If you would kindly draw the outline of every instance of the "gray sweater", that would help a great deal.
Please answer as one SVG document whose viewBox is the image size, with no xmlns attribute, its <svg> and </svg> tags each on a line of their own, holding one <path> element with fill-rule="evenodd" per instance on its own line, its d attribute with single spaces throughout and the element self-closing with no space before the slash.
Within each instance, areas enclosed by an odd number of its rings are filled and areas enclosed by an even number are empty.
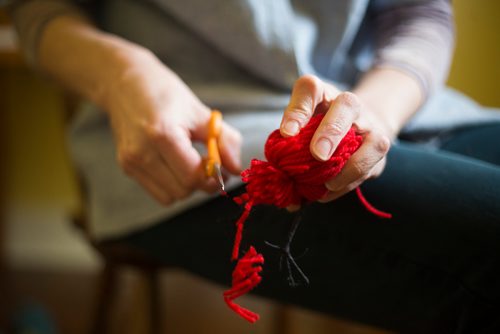
<svg viewBox="0 0 500 334">
<path fill-rule="evenodd" d="M 225 119 L 243 133 L 243 161 L 246 166 L 253 157 L 261 158 L 264 141 L 269 133 L 277 127 L 294 81 L 302 74 L 314 74 L 345 88 L 352 86 L 361 73 L 373 67 L 391 67 L 405 72 L 415 77 L 428 101 L 422 109 L 408 124 L 404 130 L 407 134 L 436 134 L 445 129 L 471 123 L 500 119 L 494 112 L 484 110 L 457 92 L 440 89 L 448 71 L 453 45 L 453 27 L 450 3 L 444 0 L 336 0 L 210 0 L 148 0 L 110 0 L 104 2 L 99 11 L 99 19 L 104 29 L 149 48 L 185 81 L 205 104 L 223 111 Z M 93 105 L 84 103 L 69 136 L 73 156 L 88 183 L 92 231 L 97 238 L 115 237 L 149 226 L 209 199 L 208 195 L 198 192 L 189 198 L 168 207 L 161 207 L 137 184 L 124 175 L 115 160 L 115 149 L 106 116 Z M 78 8 L 70 2 L 59 0 L 33 0 L 14 7 L 13 13 L 27 58 L 36 67 L 37 42 L 45 24 L 57 15 L 82 15 Z M 229 189 L 240 182 L 236 179 L 229 181 Z"/>
</svg>

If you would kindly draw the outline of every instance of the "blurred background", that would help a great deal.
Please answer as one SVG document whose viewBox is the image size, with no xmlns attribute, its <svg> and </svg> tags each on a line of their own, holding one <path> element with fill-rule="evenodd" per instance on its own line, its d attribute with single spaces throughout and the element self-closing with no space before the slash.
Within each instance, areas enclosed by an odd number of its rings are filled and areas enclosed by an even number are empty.
<svg viewBox="0 0 500 334">
<path fill-rule="evenodd" d="M 75 178 L 64 151 L 64 102 L 62 93 L 54 84 L 27 69 L 16 50 L 15 35 L 4 12 L 0 12 L 0 176 L 0 334 L 4 329 L 8 315 L 17 314 L 24 308 L 39 305 L 36 309 L 52 317 L 58 333 L 85 334 L 90 325 L 98 274 L 102 265 L 94 252 L 70 222 L 69 217 L 80 208 L 80 200 Z M 468 94 L 482 104 L 500 108 L 500 2 L 488 0 L 454 0 L 458 40 L 448 85 Z M 199 280 L 181 272 L 167 271 L 162 276 L 160 299 L 164 323 L 168 333 L 272 333 L 272 317 L 278 306 L 255 297 L 249 297 L 243 302 L 261 313 L 263 320 L 254 325 L 249 325 L 228 311 L 221 298 L 222 288 Z M 143 333 L 147 326 L 147 303 L 141 278 L 131 270 L 125 270 L 120 277 L 121 284 L 113 314 L 112 333 Z M 372 334 L 384 332 L 293 308 L 287 307 L 286 333 L 319 333 Z"/>
</svg>

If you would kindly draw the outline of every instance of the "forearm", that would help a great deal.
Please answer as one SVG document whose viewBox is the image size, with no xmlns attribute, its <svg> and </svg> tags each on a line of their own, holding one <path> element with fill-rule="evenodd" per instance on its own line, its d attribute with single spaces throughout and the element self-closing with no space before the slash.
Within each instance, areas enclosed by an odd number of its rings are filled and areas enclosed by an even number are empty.
<svg viewBox="0 0 500 334">
<path fill-rule="evenodd" d="M 367 111 L 374 114 L 384 125 L 386 134 L 393 140 L 408 120 L 417 110 L 424 100 L 424 96 L 419 83 L 414 77 L 396 69 L 386 68 L 375 68 L 367 72 L 353 90 L 358 96 L 365 106 Z"/>
<path fill-rule="evenodd" d="M 106 104 L 106 99 L 108 92 L 118 79 L 123 76 L 127 69 L 134 62 L 138 63 L 142 57 L 150 57 L 149 51 L 113 35 L 103 33 L 84 20 L 69 16 L 59 16 L 47 24 L 40 38 L 37 63 L 38 68 L 56 79 L 66 87 L 87 98 L 104 108 Z"/>
<path fill-rule="evenodd" d="M 386 133 L 393 139 L 413 114 L 438 87 L 442 85 L 449 67 L 453 46 L 453 28 L 451 6 L 447 0 L 425 0 L 404 2 L 387 0 L 381 1 L 374 0 L 372 4 L 371 13 L 374 25 L 374 33 L 376 41 L 375 60 L 372 69 L 365 74 L 354 89 L 369 111 L 379 118 L 386 127 Z"/>
<path fill-rule="evenodd" d="M 410 1 L 390 0 L 378 1 L 374 0 L 372 9 L 374 25 L 374 34 L 376 43 L 374 67 L 395 68 L 415 78 L 420 85 L 426 99 L 443 84 L 448 72 L 454 44 L 454 30 L 451 3 L 447 0 L 414 0 Z"/>
<path fill-rule="evenodd" d="M 107 34 L 95 28 L 82 10 L 71 1 L 59 0 L 28 0 L 20 1 L 14 0 L 8 7 L 9 12 L 13 18 L 25 58 L 29 65 L 60 82 L 67 88 L 86 98 L 91 100 L 106 110 L 106 100 L 110 89 L 117 84 L 124 74 L 147 57 L 150 61 L 153 57 L 147 50 L 113 35 Z"/>
</svg>

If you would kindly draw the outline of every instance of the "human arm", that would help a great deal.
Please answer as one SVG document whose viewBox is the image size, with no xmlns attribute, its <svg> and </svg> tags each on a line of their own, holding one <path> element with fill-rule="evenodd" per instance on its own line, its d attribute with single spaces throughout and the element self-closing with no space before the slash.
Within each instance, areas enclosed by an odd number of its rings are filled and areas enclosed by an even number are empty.
<svg viewBox="0 0 500 334">
<path fill-rule="evenodd" d="M 421 1 L 392 7 L 378 6 L 374 8 L 378 21 L 376 60 L 373 66 L 352 89 L 354 94 L 346 93 L 342 94 L 334 87 L 315 78 L 307 77 L 298 80 L 293 90 L 292 97 L 283 117 L 281 131 L 283 135 L 294 135 L 285 128 L 290 120 L 297 122 L 296 129 L 303 127 L 319 105 L 327 113 L 311 142 L 311 153 L 320 160 L 327 160 L 349 128 L 354 125 L 364 137 L 363 145 L 350 159 L 340 174 L 326 184 L 330 191 L 325 200 L 335 199 L 358 186 L 368 178 L 377 176 L 382 172 L 385 165 L 385 158 L 391 142 L 423 102 L 442 82 L 447 71 L 453 43 L 450 4 L 446 1 Z M 326 153 L 322 156 L 319 143 L 326 143 Z"/>
<path fill-rule="evenodd" d="M 205 140 L 210 111 L 191 91 L 178 76 L 164 65 L 149 51 L 140 46 L 113 35 L 97 30 L 83 15 L 73 12 L 66 12 L 51 18 L 45 23 L 37 41 L 35 67 L 84 97 L 91 100 L 105 111 L 109 117 L 117 148 L 118 160 L 125 172 L 136 180 L 160 202 L 166 205 L 185 197 L 198 188 L 209 190 L 215 189 L 215 182 L 206 179 L 202 169 L 202 158 L 192 146 L 192 141 Z M 225 123 L 219 141 L 223 166 L 231 173 L 239 173 L 239 153 L 240 135 Z M 17 10 L 22 20 L 23 4 Z M 30 1 L 25 6 L 35 3 L 45 1 Z"/>
</svg>

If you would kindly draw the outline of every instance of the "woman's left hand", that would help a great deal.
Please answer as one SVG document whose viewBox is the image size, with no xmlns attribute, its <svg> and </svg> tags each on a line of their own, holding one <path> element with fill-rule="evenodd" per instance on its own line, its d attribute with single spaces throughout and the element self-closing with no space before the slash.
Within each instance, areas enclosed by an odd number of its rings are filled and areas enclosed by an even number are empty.
<svg viewBox="0 0 500 334">
<path fill-rule="evenodd" d="M 386 163 L 386 156 L 391 144 L 391 139 L 396 135 L 391 130 L 390 124 L 371 112 L 355 94 L 348 92 L 340 92 L 336 87 L 313 76 L 308 75 L 300 78 L 295 83 L 289 105 L 286 109 L 281 122 L 280 131 L 283 136 L 292 136 L 297 134 L 309 121 L 315 112 L 326 112 L 325 116 L 314 134 L 310 144 L 311 153 L 318 160 L 325 161 L 330 158 L 342 139 L 353 125 L 363 137 L 363 143 L 347 162 L 341 172 L 335 177 L 327 181 L 325 185 L 329 191 L 320 201 L 325 202 L 334 200 L 356 188 L 366 180 L 381 175 Z"/>
</svg>

